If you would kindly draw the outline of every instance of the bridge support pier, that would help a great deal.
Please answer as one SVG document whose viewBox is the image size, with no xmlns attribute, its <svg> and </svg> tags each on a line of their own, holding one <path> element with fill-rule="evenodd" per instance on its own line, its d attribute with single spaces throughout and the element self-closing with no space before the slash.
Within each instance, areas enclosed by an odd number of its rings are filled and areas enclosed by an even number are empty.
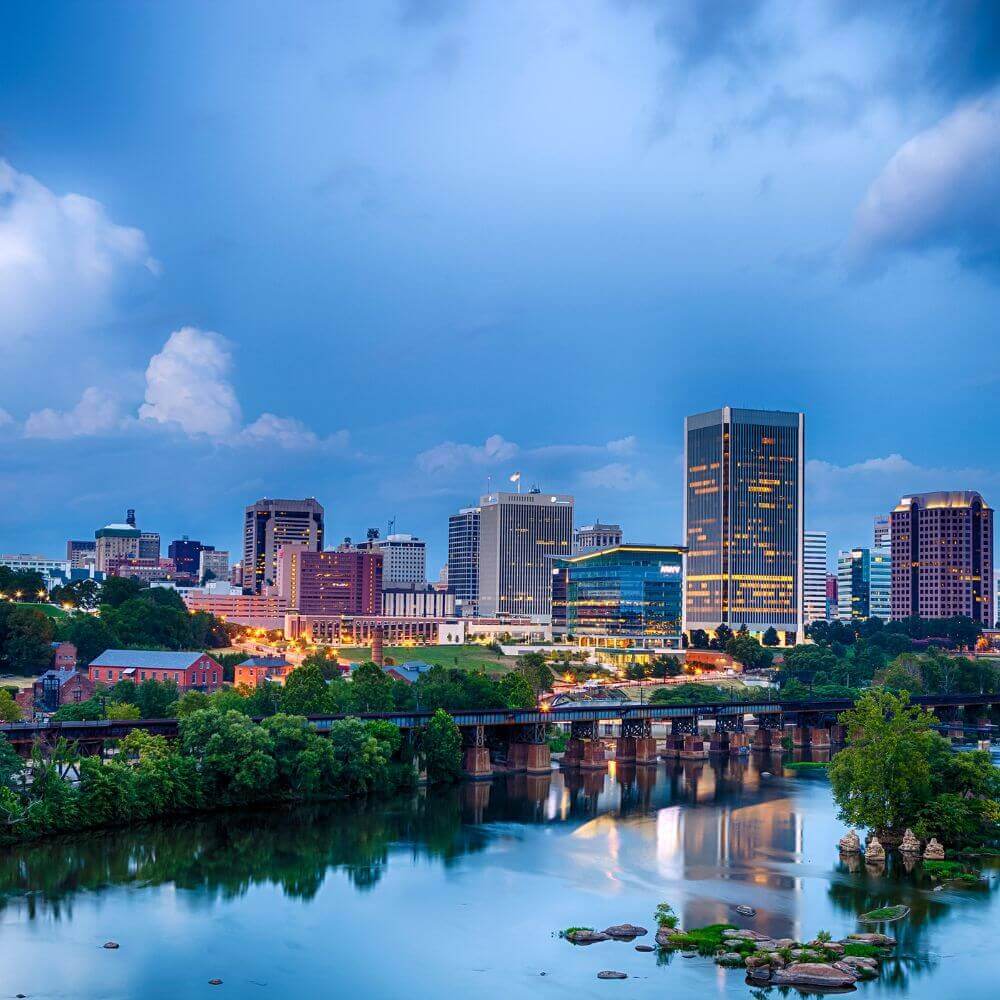
<svg viewBox="0 0 1000 1000">
<path fill-rule="evenodd" d="M 572 766 L 584 769 L 596 770 L 608 767 L 603 743 L 596 739 L 574 737 L 569 740 L 563 760 L 564 766 Z"/>
<path fill-rule="evenodd" d="M 778 729 L 762 729 L 757 730 L 753 735 L 752 740 L 752 748 L 756 751 L 780 751 L 783 749 L 781 745 L 781 740 L 783 736 L 783 731 Z"/>
<path fill-rule="evenodd" d="M 486 743 L 484 726 L 478 725 L 464 731 L 466 742 L 463 763 L 463 771 L 466 777 L 473 780 L 488 779 L 492 777 L 492 768 L 489 749 Z"/>
<path fill-rule="evenodd" d="M 831 744 L 841 746 L 846 745 L 846 727 L 839 724 L 834 724 L 829 727 Z"/>
<path fill-rule="evenodd" d="M 693 760 L 707 759 L 708 755 L 708 750 L 705 742 L 700 736 L 692 735 L 684 736 L 683 747 L 679 754 L 680 759 Z"/>
<path fill-rule="evenodd" d="M 684 745 L 685 736 L 672 734 L 665 738 L 663 751 L 661 755 L 664 759 L 678 759 Z"/>
<path fill-rule="evenodd" d="M 728 749 L 729 753 L 737 755 L 743 752 L 744 749 L 749 748 L 750 742 L 749 736 L 744 732 L 737 732 L 729 734 L 729 745 Z"/>
<path fill-rule="evenodd" d="M 729 751 L 729 746 L 731 734 L 729 732 L 717 730 L 711 734 L 708 749 L 709 753 L 714 754 L 727 754 Z"/>
</svg>

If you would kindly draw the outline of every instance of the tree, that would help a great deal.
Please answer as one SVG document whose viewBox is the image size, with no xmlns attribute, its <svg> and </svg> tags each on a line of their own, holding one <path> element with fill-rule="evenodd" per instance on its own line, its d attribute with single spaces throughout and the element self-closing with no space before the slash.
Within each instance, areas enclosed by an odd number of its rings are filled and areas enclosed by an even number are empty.
<svg viewBox="0 0 1000 1000">
<path fill-rule="evenodd" d="M 21 706 L 17 704 L 9 690 L 5 688 L 0 689 L 0 721 L 7 722 L 13 722 L 20 721 L 22 717 L 22 711 Z"/>
<path fill-rule="evenodd" d="M 35 608 L 0 603 L 0 661 L 5 663 L 11 673 L 37 674 L 48 668 L 52 659 L 51 644 L 54 632 L 51 619 Z"/>
<path fill-rule="evenodd" d="M 723 622 L 715 629 L 715 633 L 709 644 L 710 648 L 720 650 L 724 650 L 727 644 L 733 637 L 732 629 Z"/>
<path fill-rule="evenodd" d="M 326 710 L 326 684 L 320 667 L 313 663 L 305 664 L 290 672 L 286 678 L 281 700 L 282 710 L 286 715 L 296 715 L 301 716 L 321 714 Z"/>
<path fill-rule="evenodd" d="M 772 655 L 770 651 L 763 648 L 761 644 L 747 634 L 738 634 L 728 641 L 725 646 L 725 652 L 747 669 L 760 669 L 770 665 Z"/>
<path fill-rule="evenodd" d="M 431 718 L 421 736 L 421 746 L 425 759 L 428 777 L 431 782 L 449 782 L 458 780 L 462 770 L 462 739 L 460 730 L 450 715 L 442 709 L 438 709 Z"/>
<path fill-rule="evenodd" d="M 542 693 L 551 691 L 554 678 L 553 672 L 547 663 L 544 655 L 540 653 L 527 653 L 518 657 L 516 669 L 523 675 L 530 685 L 536 696 Z"/>
<path fill-rule="evenodd" d="M 665 679 L 671 677 L 679 676 L 682 672 L 682 666 L 678 658 L 670 655 L 660 655 L 653 659 L 652 668 L 652 677 L 659 679 Z"/>
<path fill-rule="evenodd" d="M 88 664 L 106 649 L 118 648 L 121 644 L 117 634 L 102 617 L 89 614 L 74 614 L 62 628 L 62 637 L 76 646 L 79 664 Z"/>
<path fill-rule="evenodd" d="M 862 694 L 853 708 L 838 717 L 848 734 L 848 746 L 834 757 L 830 770 L 831 785 L 842 819 L 852 825 L 865 827 L 890 836 L 914 822 L 921 809 L 932 798 L 930 758 L 933 751 L 932 715 L 921 707 L 910 705 L 908 693 L 895 694 L 881 689 L 870 689 Z"/>
<path fill-rule="evenodd" d="M 706 649 L 710 648 L 710 642 L 708 634 L 704 629 L 693 629 L 690 633 L 690 647 L 696 649 Z"/>
<path fill-rule="evenodd" d="M 511 671 L 501 677 L 499 683 L 500 693 L 504 700 L 506 707 L 514 709 L 533 708 L 537 703 L 537 699 L 530 683 L 524 675 L 516 671 Z"/>
<path fill-rule="evenodd" d="M 776 629 L 772 626 L 765 631 L 761 641 L 762 641 L 762 645 L 769 647 L 776 647 L 781 643 Z"/>
<path fill-rule="evenodd" d="M 118 608 L 127 601 L 135 597 L 146 588 L 146 585 L 135 579 L 118 577 L 107 577 L 102 585 L 100 598 L 103 605 L 107 605 L 112 608 Z"/>
<path fill-rule="evenodd" d="M 364 713 L 392 711 L 392 692 L 390 679 L 381 668 L 370 660 L 359 665 L 352 674 L 351 683 L 354 704 L 357 711 Z"/>
<path fill-rule="evenodd" d="M 137 720 L 141 717 L 139 708 L 135 704 L 111 701 L 107 701 L 104 706 L 104 718 L 111 720 Z"/>
</svg>

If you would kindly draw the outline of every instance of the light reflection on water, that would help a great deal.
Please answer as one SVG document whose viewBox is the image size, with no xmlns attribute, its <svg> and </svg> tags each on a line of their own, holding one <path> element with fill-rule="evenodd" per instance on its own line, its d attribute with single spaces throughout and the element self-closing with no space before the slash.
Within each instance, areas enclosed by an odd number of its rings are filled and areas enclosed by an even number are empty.
<svg viewBox="0 0 1000 1000">
<path fill-rule="evenodd" d="M 622 765 L 613 773 L 568 771 L 546 776 L 511 775 L 442 792 L 418 793 L 388 804 L 314 807 L 220 816 L 55 841 L 0 854 L 0 903 L 7 992 L 39 997 L 182 997 L 213 993 L 207 979 L 222 977 L 227 996 L 262 997 L 304 992 L 436 998 L 444 989 L 460 997 L 597 996 L 622 987 L 632 996 L 751 996 L 739 972 L 718 970 L 710 961 L 640 954 L 618 942 L 575 949 L 552 933 L 570 925 L 602 926 L 627 921 L 650 925 L 658 901 L 671 901 L 686 927 L 725 921 L 800 940 L 827 928 L 837 937 L 858 929 L 854 915 L 884 903 L 906 902 L 913 914 L 895 928 L 902 945 L 878 983 L 863 985 L 858 994 L 942 999 L 958 981 L 967 996 L 994 995 L 1000 960 L 983 931 L 1000 916 L 994 890 L 933 892 L 917 873 L 850 871 L 837 858 L 835 840 L 842 834 L 824 777 L 783 775 L 776 759 L 666 762 L 653 769 Z M 616 987 L 594 979 L 602 968 L 620 968 L 632 978 Z M 749 920 L 734 913 L 737 903 L 750 903 L 759 913 Z M 109 938 L 122 942 L 116 953 L 98 947 Z"/>
</svg>

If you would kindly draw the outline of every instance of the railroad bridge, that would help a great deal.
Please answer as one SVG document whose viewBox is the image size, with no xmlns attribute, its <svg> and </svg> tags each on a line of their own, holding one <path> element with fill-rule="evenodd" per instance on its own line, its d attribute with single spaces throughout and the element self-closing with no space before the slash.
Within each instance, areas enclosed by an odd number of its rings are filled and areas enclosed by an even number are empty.
<svg viewBox="0 0 1000 1000">
<path fill-rule="evenodd" d="M 614 759 L 623 763 L 652 764 L 661 755 L 695 760 L 712 754 L 781 749 L 783 737 L 790 736 L 793 746 L 826 749 L 844 742 L 843 728 L 837 724 L 837 715 L 853 705 L 850 699 L 785 702 L 730 701 L 688 705 L 661 705 L 635 702 L 581 703 L 551 708 L 466 710 L 450 713 L 463 734 L 466 773 L 473 777 L 488 777 L 496 770 L 547 773 L 551 767 L 547 733 L 549 725 L 569 726 L 569 739 L 562 766 L 598 769 L 606 766 L 605 742 L 600 738 L 600 725 L 617 724 Z M 102 754 L 106 746 L 137 729 L 172 738 L 178 735 L 178 719 L 152 719 L 81 722 L 0 723 L 0 733 L 25 757 L 37 743 L 52 745 L 61 738 L 76 744 L 81 755 Z M 941 721 L 940 730 L 957 736 L 966 731 L 991 734 L 989 711 L 1000 705 L 1000 695 L 964 695 L 915 696 L 911 702 L 931 709 Z M 362 714 L 358 718 L 388 720 L 409 734 L 424 727 L 433 713 L 425 711 Z M 348 716 L 342 714 L 311 716 L 310 721 L 320 733 L 330 729 L 331 724 Z M 653 725 L 667 728 L 662 748 L 653 734 Z M 707 741 L 701 723 L 715 723 Z"/>
</svg>

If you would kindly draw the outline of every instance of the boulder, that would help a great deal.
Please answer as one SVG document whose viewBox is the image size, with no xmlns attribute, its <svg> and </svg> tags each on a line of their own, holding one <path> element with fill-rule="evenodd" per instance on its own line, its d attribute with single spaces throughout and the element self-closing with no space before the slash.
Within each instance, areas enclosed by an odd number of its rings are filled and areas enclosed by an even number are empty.
<svg viewBox="0 0 1000 1000">
<path fill-rule="evenodd" d="M 653 946 L 645 944 L 638 944 L 634 946 L 636 951 L 646 953 L 655 951 L 655 948 Z"/>
<path fill-rule="evenodd" d="M 861 852 L 861 845 L 860 840 L 856 831 L 852 829 L 845 836 L 841 838 L 838 845 L 841 853 L 848 854 L 856 854 Z"/>
<path fill-rule="evenodd" d="M 756 910 L 751 906 L 744 904 L 735 905 L 735 911 L 744 916 L 751 917 L 756 916 Z"/>
<path fill-rule="evenodd" d="M 104 943 L 103 948 L 109 950 L 116 950 L 121 946 L 116 942 L 110 940 Z"/>
<path fill-rule="evenodd" d="M 748 929 L 727 929 L 722 932 L 722 938 L 729 940 L 736 940 L 761 941 L 770 940 L 767 935 Z"/>
<path fill-rule="evenodd" d="M 781 985 L 808 986 L 831 989 L 851 987 L 859 977 L 849 970 L 822 963 L 793 963 L 782 969 L 774 970 L 771 979 L 773 983 Z"/>
<path fill-rule="evenodd" d="M 895 938 L 882 934 L 873 932 L 869 933 L 860 932 L 848 935 L 846 941 L 851 942 L 858 942 L 868 944 L 879 947 L 894 947 L 897 943 Z"/>
<path fill-rule="evenodd" d="M 612 970 L 603 970 L 597 973 L 597 978 L 600 980 L 623 980 L 628 978 L 626 973 L 624 972 Z"/>
<path fill-rule="evenodd" d="M 783 968 L 788 964 L 785 958 L 778 952 L 774 951 L 767 954 L 771 968 Z"/>
<path fill-rule="evenodd" d="M 636 925 L 627 923 L 619 925 L 613 925 L 605 929 L 603 933 L 609 937 L 620 940 L 631 940 L 640 936 L 644 936 L 649 933 L 646 928 Z"/>
<path fill-rule="evenodd" d="M 738 952 L 723 952 L 715 956 L 714 962 L 718 965 L 728 967 L 741 967 L 744 963 L 743 957 Z"/>
<path fill-rule="evenodd" d="M 923 856 L 925 860 L 944 860 L 945 856 L 945 852 L 943 847 L 936 839 L 932 837 L 927 844 Z"/>
<path fill-rule="evenodd" d="M 743 961 L 744 965 L 749 969 L 759 968 L 765 966 L 770 966 L 771 963 L 769 954 L 755 954 L 747 955 Z"/>
<path fill-rule="evenodd" d="M 845 949 L 844 945 L 833 941 L 825 942 L 814 941 L 809 943 L 809 947 L 814 948 L 820 951 L 825 951 L 841 957 L 844 953 Z"/>
<path fill-rule="evenodd" d="M 884 862 L 886 857 L 885 851 L 880 842 L 877 836 L 873 835 L 871 839 L 868 843 L 865 850 L 865 859 L 869 862 Z"/>
<path fill-rule="evenodd" d="M 567 932 L 564 936 L 566 939 L 575 944 L 589 944 L 608 940 L 611 938 L 606 933 L 586 928 L 577 928 Z"/>
<path fill-rule="evenodd" d="M 865 956 L 844 956 L 836 963 L 850 967 L 854 971 L 861 969 L 867 969 L 874 972 L 878 971 L 879 965 L 878 960 L 874 958 Z"/>
<path fill-rule="evenodd" d="M 833 967 L 855 976 L 859 979 L 864 980 L 875 979 L 878 974 L 878 970 L 866 965 L 856 965 L 846 959 L 842 959 L 833 963 Z"/>
<path fill-rule="evenodd" d="M 660 927 L 657 931 L 655 938 L 656 944 L 662 948 L 668 948 L 675 947 L 671 939 L 683 934 L 683 931 L 679 928 Z"/>
<path fill-rule="evenodd" d="M 911 828 L 906 828 L 904 835 L 899 848 L 902 853 L 907 854 L 919 854 L 921 847 L 920 842 L 916 837 Z"/>
<path fill-rule="evenodd" d="M 221 985 L 223 981 L 219 978 L 214 978 L 209 980 L 209 984 L 215 986 Z"/>
<path fill-rule="evenodd" d="M 785 938 L 774 940 L 775 949 L 791 948 L 796 946 L 797 944 L 796 940 Z"/>
</svg>

